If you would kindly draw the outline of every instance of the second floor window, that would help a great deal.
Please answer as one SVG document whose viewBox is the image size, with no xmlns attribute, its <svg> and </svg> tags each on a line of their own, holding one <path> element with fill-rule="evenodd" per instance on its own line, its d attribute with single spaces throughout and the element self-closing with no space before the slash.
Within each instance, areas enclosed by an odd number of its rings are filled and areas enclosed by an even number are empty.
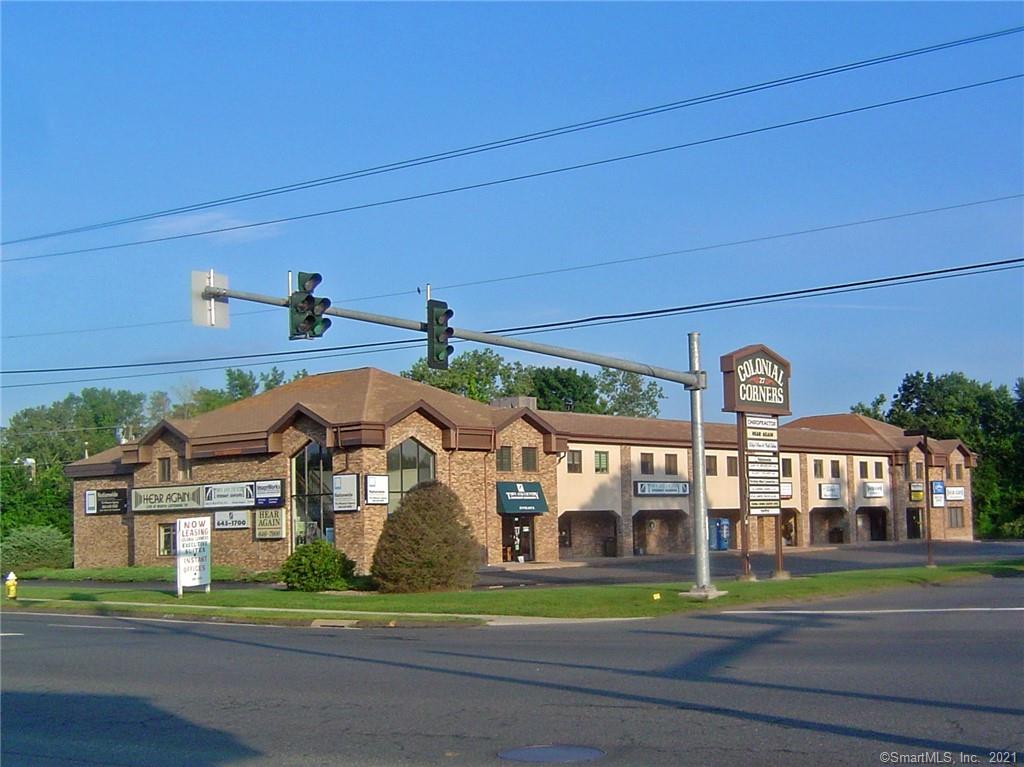
<svg viewBox="0 0 1024 767">
<path fill-rule="evenodd" d="M 727 476 L 738 476 L 738 457 L 734 456 L 727 456 Z"/>
<path fill-rule="evenodd" d="M 717 476 L 717 456 L 711 455 L 705 455 L 705 472 L 707 476 Z"/>
<path fill-rule="evenodd" d="M 654 457 L 653 453 L 640 453 L 640 473 L 644 475 L 650 475 L 654 474 Z"/>
<path fill-rule="evenodd" d="M 665 455 L 665 474 L 671 476 L 678 475 L 678 455 L 670 453 Z"/>
<path fill-rule="evenodd" d="M 831 460 L 831 477 L 834 479 L 839 479 L 841 475 L 840 470 L 840 461 L 836 460 Z"/>
<path fill-rule="evenodd" d="M 813 462 L 813 472 L 814 478 L 819 479 L 824 478 L 823 461 L 819 459 L 815 459 Z"/>
<path fill-rule="evenodd" d="M 500 446 L 496 452 L 496 467 L 498 472 L 512 472 L 512 448 L 509 446 Z"/>
<path fill-rule="evenodd" d="M 159 482 L 167 482 L 171 481 L 171 458 L 159 458 L 158 460 Z"/>
<path fill-rule="evenodd" d="M 567 469 L 568 473 L 582 473 L 582 455 L 580 450 L 569 450 L 567 454 Z"/>
<path fill-rule="evenodd" d="M 538 457 L 537 448 L 533 447 L 522 447 L 522 470 L 525 472 L 534 472 L 538 471 Z"/>
<path fill-rule="evenodd" d="M 595 451 L 594 458 L 594 469 L 596 474 L 609 474 L 609 453 L 606 451 Z"/>
<path fill-rule="evenodd" d="M 782 477 L 787 478 L 792 478 L 792 459 L 788 458 L 781 458 L 781 467 Z"/>
</svg>

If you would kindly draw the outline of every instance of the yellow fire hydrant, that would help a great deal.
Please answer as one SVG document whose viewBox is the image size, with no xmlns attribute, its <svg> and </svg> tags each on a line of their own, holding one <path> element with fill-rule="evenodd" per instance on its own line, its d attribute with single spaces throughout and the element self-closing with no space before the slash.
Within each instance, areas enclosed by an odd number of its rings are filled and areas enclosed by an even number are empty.
<svg viewBox="0 0 1024 767">
<path fill-rule="evenodd" d="M 17 577 L 12 570 L 5 579 L 5 595 L 7 599 L 17 600 Z"/>
</svg>

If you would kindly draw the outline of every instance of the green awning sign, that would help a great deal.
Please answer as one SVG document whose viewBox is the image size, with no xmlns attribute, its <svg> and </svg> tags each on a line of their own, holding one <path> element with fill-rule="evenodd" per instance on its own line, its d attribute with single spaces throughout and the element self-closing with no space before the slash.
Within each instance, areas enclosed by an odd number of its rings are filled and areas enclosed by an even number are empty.
<svg viewBox="0 0 1024 767">
<path fill-rule="evenodd" d="M 541 484 L 536 482 L 497 482 L 497 491 L 499 512 L 503 514 L 516 515 L 541 514 L 549 510 L 546 502 Z"/>
</svg>

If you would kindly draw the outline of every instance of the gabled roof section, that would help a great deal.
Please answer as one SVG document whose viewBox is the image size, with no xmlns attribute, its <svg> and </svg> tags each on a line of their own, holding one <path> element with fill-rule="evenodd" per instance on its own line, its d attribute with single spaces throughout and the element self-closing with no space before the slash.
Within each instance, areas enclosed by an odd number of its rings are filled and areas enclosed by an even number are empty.
<svg viewBox="0 0 1024 767">
<path fill-rule="evenodd" d="M 108 477 L 123 474 L 131 474 L 133 468 L 122 461 L 125 446 L 117 445 L 94 455 L 69 464 L 64 469 L 65 476 L 72 479 L 96 477 Z"/>
</svg>

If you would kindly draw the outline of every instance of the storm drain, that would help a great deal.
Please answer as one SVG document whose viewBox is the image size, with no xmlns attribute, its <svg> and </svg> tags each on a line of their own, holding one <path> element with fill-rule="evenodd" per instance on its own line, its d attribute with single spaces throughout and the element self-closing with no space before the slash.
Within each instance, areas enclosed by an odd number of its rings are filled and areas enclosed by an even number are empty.
<svg viewBox="0 0 1024 767">
<path fill-rule="evenodd" d="M 605 752 L 595 748 L 571 745 L 536 745 L 510 749 L 498 753 L 499 758 L 512 761 L 528 763 L 568 764 L 573 763 L 591 761 L 604 756 Z"/>
</svg>

